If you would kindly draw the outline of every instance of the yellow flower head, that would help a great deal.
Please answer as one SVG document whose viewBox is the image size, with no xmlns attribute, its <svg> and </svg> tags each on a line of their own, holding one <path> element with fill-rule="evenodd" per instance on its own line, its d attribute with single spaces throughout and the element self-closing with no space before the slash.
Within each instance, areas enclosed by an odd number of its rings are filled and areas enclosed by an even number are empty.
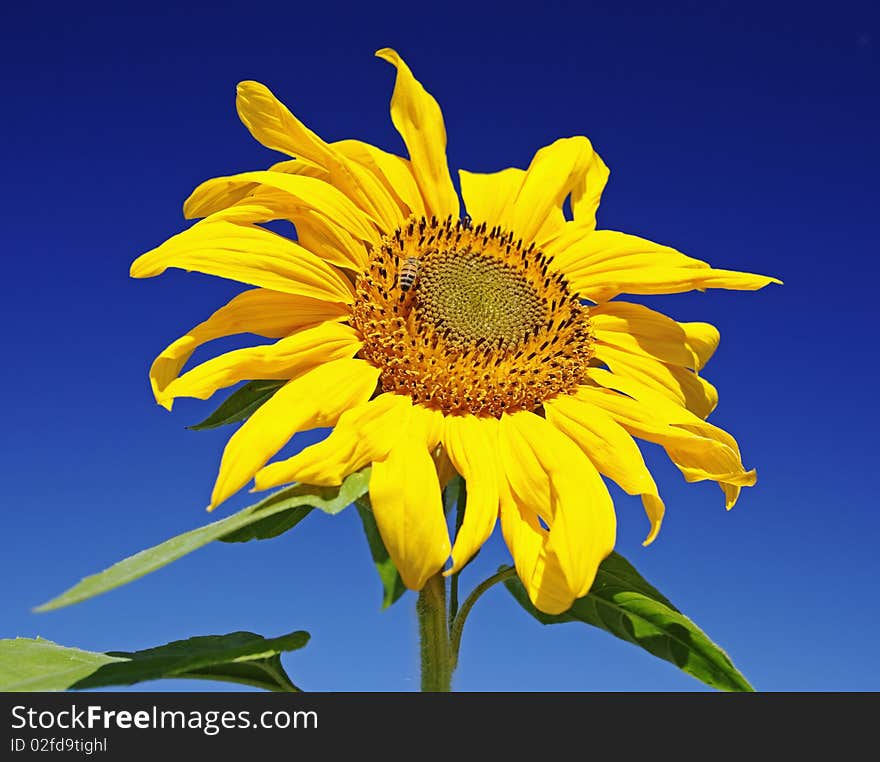
<svg viewBox="0 0 880 762">
<path fill-rule="evenodd" d="M 491 534 L 498 518 L 521 580 L 537 608 L 552 614 L 565 610 L 591 587 L 598 565 L 615 546 L 615 514 L 602 475 L 641 497 L 651 525 L 647 544 L 659 529 L 665 508 L 633 437 L 660 444 L 689 481 L 716 480 L 730 508 L 756 474 L 743 468 L 736 440 L 705 420 L 717 403 L 716 389 L 698 374 L 717 346 L 719 332 L 708 323 L 680 323 L 638 304 L 614 300 L 619 294 L 663 294 L 710 288 L 753 290 L 777 281 L 771 277 L 718 269 L 675 250 L 628 234 L 596 229 L 596 211 L 609 171 L 586 137 L 563 138 L 537 152 L 527 169 L 510 168 L 491 174 L 460 172 L 465 217 L 447 165 L 445 128 L 440 108 L 393 49 L 376 53 L 398 70 L 390 114 L 407 147 L 409 160 L 353 139 L 328 144 L 303 125 L 261 83 L 241 82 L 236 106 L 243 122 L 260 143 L 293 157 L 264 170 L 211 179 L 199 186 L 185 203 L 185 215 L 203 220 L 133 262 L 132 277 L 152 277 L 176 266 L 253 285 L 163 351 L 150 369 L 155 399 L 169 409 L 177 396 L 203 399 L 242 380 L 281 379 L 287 382 L 238 429 L 225 448 L 210 506 L 215 507 L 254 478 L 257 490 L 294 482 L 335 486 L 354 471 L 371 464 L 370 498 L 381 536 L 407 587 L 419 589 L 452 559 L 446 574 L 459 570 Z M 452 545 L 443 511 L 438 463 L 448 461 L 468 484 L 464 521 Z M 222 354 L 180 374 L 193 351 L 208 340 L 248 332 L 278 341 Z M 287 459 L 266 465 L 296 432 L 319 427 L 333 427 L 328 438 Z M 260 226 L 277 218 L 296 226 L 296 242 Z M 572 221 L 562 212 L 570 198 Z"/>
</svg>

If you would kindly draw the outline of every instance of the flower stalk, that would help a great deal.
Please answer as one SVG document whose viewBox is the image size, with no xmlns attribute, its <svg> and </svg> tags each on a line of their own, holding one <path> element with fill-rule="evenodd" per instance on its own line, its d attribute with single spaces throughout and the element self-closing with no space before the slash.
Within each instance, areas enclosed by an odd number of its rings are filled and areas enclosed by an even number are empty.
<svg viewBox="0 0 880 762">
<path fill-rule="evenodd" d="M 457 665 L 463 629 L 466 618 L 477 601 L 488 589 L 498 583 L 515 576 L 516 572 L 515 567 L 507 567 L 485 580 L 473 590 L 465 601 L 457 615 L 451 620 L 450 631 L 450 649 L 453 671 Z"/>
<path fill-rule="evenodd" d="M 457 666 L 464 623 L 475 603 L 486 591 L 498 583 L 516 575 L 514 567 L 507 567 L 485 580 L 474 589 L 457 612 L 447 609 L 446 581 L 441 573 L 430 578 L 419 595 L 417 606 L 420 636 L 422 677 L 420 689 L 424 692 L 450 692 L 453 673 Z"/>
<path fill-rule="evenodd" d="M 447 619 L 445 578 L 440 573 L 429 579 L 419 595 L 417 603 L 421 651 L 421 691 L 426 692 L 450 692 L 453 669 L 453 656 L 451 652 Z"/>
</svg>

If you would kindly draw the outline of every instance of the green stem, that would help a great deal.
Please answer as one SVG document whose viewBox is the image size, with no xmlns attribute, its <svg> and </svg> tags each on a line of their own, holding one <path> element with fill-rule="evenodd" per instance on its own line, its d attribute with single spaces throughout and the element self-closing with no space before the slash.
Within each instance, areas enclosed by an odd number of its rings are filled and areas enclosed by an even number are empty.
<svg viewBox="0 0 880 762">
<path fill-rule="evenodd" d="M 458 611 L 459 605 L 459 574 L 456 573 L 450 576 L 450 580 L 449 603 L 447 620 L 448 628 L 451 630 L 452 625 Z"/>
<path fill-rule="evenodd" d="M 462 605 L 450 628 L 450 659 L 452 671 L 457 666 L 464 624 L 470 611 L 481 596 L 491 587 L 515 575 L 516 571 L 514 567 L 509 567 L 488 578 L 474 589 Z"/>
<path fill-rule="evenodd" d="M 429 579 L 419 595 L 417 606 L 421 647 L 421 691 L 426 692 L 450 692 L 453 667 L 447 622 L 445 579 L 440 573 Z"/>
<path fill-rule="evenodd" d="M 465 482 L 459 475 L 449 483 L 444 491 L 444 499 L 451 498 L 454 492 L 455 514 L 455 528 L 453 537 L 458 537 L 463 523 L 467 496 Z M 462 569 L 450 576 L 450 583 L 448 619 L 448 626 L 450 630 L 459 608 L 459 579 Z"/>
</svg>

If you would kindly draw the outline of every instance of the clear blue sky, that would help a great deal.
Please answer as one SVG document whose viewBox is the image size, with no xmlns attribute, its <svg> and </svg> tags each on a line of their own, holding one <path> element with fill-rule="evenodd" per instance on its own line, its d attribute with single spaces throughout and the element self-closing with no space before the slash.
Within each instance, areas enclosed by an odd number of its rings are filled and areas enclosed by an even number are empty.
<svg viewBox="0 0 880 762">
<path fill-rule="evenodd" d="M 527 164 L 534 150 L 563 135 L 588 134 L 612 170 L 599 226 L 644 235 L 724 267 L 774 274 L 786 283 L 757 293 L 713 292 L 649 300 L 679 320 L 708 320 L 721 328 L 722 345 L 705 372 L 722 393 L 713 421 L 733 431 L 760 480 L 728 514 L 714 484 L 688 485 L 652 446 L 645 448 L 669 510 L 655 545 L 640 548 L 647 527 L 638 500 L 616 494 L 620 526 L 618 549 L 726 649 L 757 688 L 767 690 L 868 690 L 880 688 L 876 490 L 878 205 L 880 17 L 873 3 L 679 3 L 546 3 L 519 8 L 507 3 L 365 4 L 271 2 L 227 8 L 213 4 L 119 6 L 19 4 L 5 12 L 0 51 L 4 81 L 2 133 L 3 276 L 3 514 L 0 637 L 38 635 L 91 650 L 144 648 L 182 637 L 245 629 L 272 636 L 300 628 L 313 632 L 311 645 L 285 660 L 294 681 L 314 690 L 414 690 L 419 683 L 412 593 L 385 612 L 356 514 L 315 516 L 277 541 L 209 547 L 143 580 L 92 601 L 51 614 L 33 615 L 28 609 L 117 559 L 210 520 L 203 511 L 228 430 L 198 433 L 183 429 L 213 409 L 213 402 L 181 401 L 169 415 L 151 399 L 146 371 L 155 353 L 238 291 L 234 283 L 176 272 L 148 282 L 128 279 L 129 261 L 184 227 L 180 203 L 206 177 L 265 167 L 276 157 L 250 139 L 233 111 L 235 82 L 253 77 L 266 83 L 326 140 L 354 137 L 402 152 L 387 113 L 394 70 L 371 55 L 383 45 L 397 48 L 445 110 L 451 166 L 483 171 Z M 700 690 L 695 680 L 600 631 L 574 625 L 541 629 L 499 587 L 485 597 L 468 623 L 456 687 L 466 690 Z M 463 580 L 472 585 L 509 558 L 497 535 Z M 179 683 L 147 686 L 205 690 L 207 683 Z M 247 494 L 220 509 L 223 516 L 249 501 Z"/>
</svg>

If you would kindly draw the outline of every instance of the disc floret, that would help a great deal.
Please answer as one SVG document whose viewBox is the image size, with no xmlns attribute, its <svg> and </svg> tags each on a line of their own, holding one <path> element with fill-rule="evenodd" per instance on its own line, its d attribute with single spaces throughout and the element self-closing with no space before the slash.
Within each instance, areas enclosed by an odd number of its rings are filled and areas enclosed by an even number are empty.
<svg viewBox="0 0 880 762">
<path fill-rule="evenodd" d="M 365 340 L 361 355 L 381 368 L 381 389 L 409 395 L 414 401 L 438 408 L 446 414 L 465 414 L 500 417 L 502 413 L 537 409 L 546 400 L 561 393 L 570 393 L 583 381 L 591 356 L 592 335 L 588 311 L 569 287 L 563 275 L 550 269 L 550 259 L 532 244 L 526 246 L 511 232 L 466 220 L 426 218 L 413 219 L 384 238 L 371 259 L 369 270 L 359 275 L 352 321 Z"/>
</svg>

